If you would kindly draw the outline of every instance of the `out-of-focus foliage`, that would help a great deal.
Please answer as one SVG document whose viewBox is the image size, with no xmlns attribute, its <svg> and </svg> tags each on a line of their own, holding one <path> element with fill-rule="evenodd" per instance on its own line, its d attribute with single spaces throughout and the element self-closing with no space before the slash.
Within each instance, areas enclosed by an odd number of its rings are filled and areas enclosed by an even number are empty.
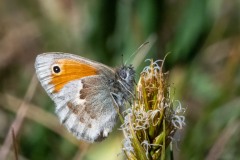
<svg viewBox="0 0 240 160">
<path fill-rule="evenodd" d="M 34 74 L 34 63 L 36 55 L 43 52 L 57 51 L 74 53 L 112 66 L 120 65 L 145 41 L 152 36 L 156 36 L 157 40 L 152 49 L 145 58 L 162 59 L 166 53 L 171 52 L 165 63 L 166 70 L 170 70 L 170 79 L 175 89 L 175 99 L 181 100 L 183 106 L 187 107 L 186 120 L 186 126 L 184 131 L 175 135 L 176 142 L 173 146 L 175 159 L 189 159 L 193 160 L 204 159 L 240 159 L 239 149 L 240 143 L 240 97 L 240 46 L 240 16 L 239 12 L 240 4 L 239 0 L 143 0 L 92 0 L 88 1 L 58 0 L 10 0 L 1 0 L 0 5 L 0 134 L 1 150 L 4 145 L 7 135 L 12 123 L 15 119 L 21 102 L 24 98 Z M 54 104 L 39 85 L 27 105 L 27 111 L 23 122 L 17 135 L 18 156 L 22 159 L 31 159 L 35 160 L 50 159 L 121 159 L 122 155 L 120 150 L 122 138 L 121 132 L 116 130 L 104 142 L 90 145 L 77 140 L 66 132 L 65 128 L 61 127 L 54 113 Z M 14 151 L 12 147 L 7 159 L 14 159 Z M 138 73 L 143 69 L 144 63 L 139 62 L 143 65 L 137 68 Z"/>
</svg>

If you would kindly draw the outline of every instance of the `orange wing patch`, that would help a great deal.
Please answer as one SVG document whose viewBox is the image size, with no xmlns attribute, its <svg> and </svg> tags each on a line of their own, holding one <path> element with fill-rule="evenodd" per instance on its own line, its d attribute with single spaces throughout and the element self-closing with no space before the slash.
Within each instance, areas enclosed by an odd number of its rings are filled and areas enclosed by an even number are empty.
<svg viewBox="0 0 240 160">
<path fill-rule="evenodd" d="M 51 66 L 52 72 L 50 84 L 54 84 L 54 88 L 53 92 L 58 92 L 68 83 L 74 80 L 82 78 L 88 76 L 96 75 L 97 73 L 97 69 L 89 65 L 81 63 L 78 61 L 66 59 L 60 59 L 62 60 L 58 60 Z"/>
</svg>

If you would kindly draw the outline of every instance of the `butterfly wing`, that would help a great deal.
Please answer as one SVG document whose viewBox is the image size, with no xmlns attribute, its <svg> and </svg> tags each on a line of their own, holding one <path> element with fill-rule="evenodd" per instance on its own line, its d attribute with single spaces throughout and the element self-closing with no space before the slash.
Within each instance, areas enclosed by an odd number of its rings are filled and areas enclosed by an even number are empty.
<svg viewBox="0 0 240 160">
<path fill-rule="evenodd" d="M 110 68 L 102 64 L 75 55 L 63 53 L 46 53 L 38 56 L 36 59 L 35 65 L 37 76 L 43 87 L 55 103 L 56 107 L 56 113 L 63 125 L 79 139 L 85 140 L 90 142 L 99 141 L 106 137 L 115 125 L 117 114 L 112 101 L 110 90 L 108 83 L 109 79 L 114 79 L 114 71 Z"/>
</svg>

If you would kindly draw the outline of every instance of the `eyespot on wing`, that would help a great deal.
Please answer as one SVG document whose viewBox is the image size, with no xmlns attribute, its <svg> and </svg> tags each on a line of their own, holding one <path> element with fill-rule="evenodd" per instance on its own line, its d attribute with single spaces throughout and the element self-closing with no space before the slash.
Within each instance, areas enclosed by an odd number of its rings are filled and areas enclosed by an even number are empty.
<svg viewBox="0 0 240 160">
<path fill-rule="evenodd" d="M 53 93 L 54 92 L 59 92 L 64 86 L 65 85 L 71 81 L 83 78 L 84 77 L 95 75 L 97 75 L 97 70 L 96 68 L 92 66 L 87 64 L 81 63 L 78 61 L 73 60 L 69 59 L 58 59 L 60 60 L 56 60 L 51 67 L 52 71 L 50 85 L 51 83 L 54 87 Z"/>
</svg>

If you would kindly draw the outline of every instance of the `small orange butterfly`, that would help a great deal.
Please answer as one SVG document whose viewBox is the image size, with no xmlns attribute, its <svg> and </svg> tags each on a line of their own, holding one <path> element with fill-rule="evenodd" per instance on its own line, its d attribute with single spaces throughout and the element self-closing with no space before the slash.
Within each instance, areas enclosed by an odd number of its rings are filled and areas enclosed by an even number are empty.
<svg viewBox="0 0 240 160">
<path fill-rule="evenodd" d="M 131 65 L 124 65 L 121 67 L 114 69 L 102 64 L 76 55 L 64 53 L 59 53 L 45 53 L 37 56 L 35 64 L 36 73 L 41 84 L 51 98 L 55 103 L 56 107 L 55 111 L 59 118 L 62 124 L 64 124 L 66 128 L 78 138 L 89 142 L 102 141 L 112 130 L 118 117 L 116 108 L 113 106 L 117 106 L 122 109 L 125 103 L 125 102 L 130 100 L 132 96 L 131 93 L 133 92 L 135 71 Z"/>
</svg>

